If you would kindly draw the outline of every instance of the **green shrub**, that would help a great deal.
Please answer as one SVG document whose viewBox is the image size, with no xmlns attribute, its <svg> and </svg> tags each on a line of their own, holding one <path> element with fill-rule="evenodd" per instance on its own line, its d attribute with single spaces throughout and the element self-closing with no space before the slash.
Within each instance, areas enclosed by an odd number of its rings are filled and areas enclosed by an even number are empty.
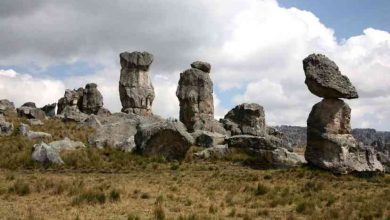
<svg viewBox="0 0 390 220">
<path fill-rule="evenodd" d="M 106 197 L 104 193 L 103 192 L 95 191 L 88 191 L 79 195 L 73 199 L 72 204 L 73 205 L 79 205 L 83 203 L 92 204 L 104 204 L 106 201 Z"/>
<path fill-rule="evenodd" d="M 259 196 L 264 195 L 268 192 L 269 188 L 268 190 L 268 187 L 260 183 L 259 182 L 255 191 L 255 195 Z"/>
<path fill-rule="evenodd" d="M 120 192 L 117 190 L 113 189 L 113 191 L 112 189 L 109 195 L 110 201 L 115 202 L 120 200 Z"/>
<path fill-rule="evenodd" d="M 18 180 L 9 188 L 9 192 L 14 193 L 15 193 L 20 196 L 24 196 L 29 194 L 30 193 L 30 189 L 29 185 L 24 182 L 20 180 Z"/>
</svg>

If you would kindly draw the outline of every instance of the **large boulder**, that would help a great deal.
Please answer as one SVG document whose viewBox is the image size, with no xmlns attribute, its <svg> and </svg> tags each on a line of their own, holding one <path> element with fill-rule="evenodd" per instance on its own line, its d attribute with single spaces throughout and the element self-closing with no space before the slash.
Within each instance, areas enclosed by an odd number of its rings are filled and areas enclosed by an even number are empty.
<svg viewBox="0 0 390 220">
<path fill-rule="evenodd" d="M 284 142 L 279 138 L 272 136 L 268 136 L 268 135 L 260 137 L 261 136 L 241 135 L 237 135 L 231 137 L 227 139 L 227 143 L 229 148 L 234 148 L 241 149 L 253 158 L 254 158 L 253 165 L 264 168 L 284 168 L 302 165 L 302 164 L 306 163 L 304 157 L 297 154 L 293 152 L 288 151 L 286 146 Z"/>
<path fill-rule="evenodd" d="M 10 100 L 5 99 L 1 99 L 3 100 L 0 100 L 0 114 L 4 114 L 6 111 L 10 111 L 14 112 L 16 111 L 15 108 L 14 103 L 9 101 Z"/>
<path fill-rule="evenodd" d="M 237 106 L 230 110 L 221 121 L 223 124 L 225 129 L 231 133 L 231 135 L 239 135 L 244 134 L 256 136 L 263 136 L 267 134 L 267 129 L 265 119 L 265 115 L 263 107 L 255 103 L 245 103 Z"/>
<path fill-rule="evenodd" d="M 56 113 L 55 110 L 55 109 L 57 105 L 56 103 L 51 103 L 53 104 L 48 104 L 41 108 L 40 109 L 45 112 L 46 116 L 50 117 L 54 117 Z"/>
<path fill-rule="evenodd" d="M 17 112 L 20 117 L 25 117 L 29 119 L 36 119 L 43 120 L 47 117 L 46 116 L 45 112 L 38 108 L 37 109 L 35 103 L 31 102 L 28 102 L 24 104 L 19 108 L 18 107 Z"/>
<path fill-rule="evenodd" d="M 224 145 L 225 141 L 226 135 L 225 135 L 218 133 L 211 132 L 199 130 L 192 133 L 191 134 L 194 139 L 197 146 L 205 147 L 207 148 L 216 146 L 220 145 Z"/>
<path fill-rule="evenodd" d="M 57 114 L 62 114 L 65 108 L 65 107 L 69 106 L 71 107 L 76 106 L 74 107 L 80 108 L 82 105 L 82 100 L 84 93 L 84 89 L 82 88 L 80 88 L 76 90 L 71 90 L 67 89 L 65 92 L 64 97 L 60 98 L 58 101 Z"/>
<path fill-rule="evenodd" d="M 140 125 L 138 131 L 135 136 L 135 140 L 137 151 L 144 155 L 155 156 L 161 156 L 169 160 L 180 160 L 184 159 L 189 149 L 194 142 L 193 138 L 186 130 L 185 126 L 181 122 L 170 119 L 155 123 L 145 123 Z"/>
<path fill-rule="evenodd" d="M 355 140 L 351 133 L 350 121 L 351 117 L 351 109 L 344 101 L 337 99 L 325 99 L 314 105 L 307 121 L 307 145 L 305 153 L 305 157 L 308 163 L 321 168 L 331 170 L 332 172 L 344 174 L 354 172 L 360 172 L 383 171 L 383 166 L 377 159 L 376 154 L 371 147 L 367 147 Z"/>
<path fill-rule="evenodd" d="M 317 96 L 325 98 L 345 98 L 349 99 L 358 98 L 358 94 L 355 88 L 350 81 L 346 75 L 342 75 L 336 63 L 331 60 L 324 55 L 320 54 L 312 54 L 303 60 L 303 66 L 306 77 L 305 82 L 310 92 Z"/>
<path fill-rule="evenodd" d="M 85 87 L 83 94 L 82 102 L 80 110 L 84 113 L 89 114 L 97 114 L 99 110 L 103 107 L 103 97 L 97 88 L 97 84 L 93 83 L 88 83 Z"/>
<path fill-rule="evenodd" d="M 33 160 L 41 163 L 45 163 L 62 164 L 64 163 L 60 156 L 59 151 L 51 146 L 43 142 L 34 145 L 33 148 L 32 158 Z"/>
<path fill-rule="evenodd" d="M 133 113 L 139 115 L 147 116 L 152 114 L 151 108 L 155 96 L 154 89 L 148 71 L 150 66 L 153 61 L 153 55 L 147 52 L 124 52 L 120 54 L 121 73 L 120 75 L 119 88 L 120 98 L 122 105 L 122 112 L 129 113 Z"/>
<path fill-rule="evenodd" d="M 202 130 L 221 133 L 227 133 L 220 124 L 214 119 L 213 84 L 211 80 L 209 72 L 211 67 L 208 63 L 198 61 L 191 64 L 192 68 L 181 73 L 176 94 L 180 103 L 180 120 L 187 128 L 189 132 L 193 132 L 197 130 Z"/>
<path fill-rule="evenodd" d="M 65 106 L 65 107 L 60 114 L 56 116 L 64 121 L 79 122 L 83 122 L 88 119 L 88 115 L 80 111 L 77 107 L 78 106 Z"/>
<path fill-rule="evenodd" d="M 131 152 L 135 149 L 135 145 L 134 136 L 137 132 L 137 128 L 140 124 L 144 123 L 148 123 L 157 122 L 163 120 L 157 116 L 151 116 L 145 117 L 133 114 L 116 113 L 109 116 L 102 117 L 96 116 L 92 116 L 83 123 L 88 126 L 93 127 L 95 131 L 88 139 L 89 145 L 99 148 L 110 147 L 121 150 L 127 152 Z"/>
<path fill-rule="evenodd" d="M 0 136 L 8 136 L 12 134 L 14 129 L 14 127 L 12 123 L 11 122 L 7 122 L 4 116 L 0 114 Z"/>
</svg>

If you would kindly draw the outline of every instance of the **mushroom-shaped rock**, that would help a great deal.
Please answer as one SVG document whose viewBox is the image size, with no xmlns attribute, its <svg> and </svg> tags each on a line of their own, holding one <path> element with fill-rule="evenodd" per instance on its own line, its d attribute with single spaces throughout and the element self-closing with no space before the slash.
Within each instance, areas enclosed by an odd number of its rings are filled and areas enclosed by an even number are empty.
<svg viewBox="0 0 390 220">
<path fill-rule="evenodd" d="M 193 68 L 198 69 L 204 72 L 209 73 L 211 69 L 211 65 L 209 63 L 201 61 L 196 61 L 192 63 L 191 66 Z"/>
<path fill-rule="evenodd" d="M 230 110 L 221 121 L 223 124 L 226 130 L 231 132 L 231 135 L 237 135 L 244 134 L 258 136 L 262 136 L 266 135 L 267 131 L 265 120 L 265 115 L 263 107 L 255 103 L 245 103 L 237 106 Z"/>
<path fill-rule="evenodd" d="M 148 71 L 150 66 L 153 61 L 153 55 L 147 52 L 124 52 L 120 54 L 121 73 L 120 75 L 119 88 L 120 98 L 122 106 L 122 112 L 129 113 L 133 113 L 139 115 L 152 115 L 151 109 L 153 101 L 155 97 L 154 88 L 151 82 Z"/>
<path fill-rule="evenodd" d="M 135 136 L 135 140 L 137 151 L 144 155 L 155 156 L 161 156 L 169 160 L 183 160 L 187 152 L 191 146 L 194 142 L 192 137 L 186 130 L 185 126 L 181 122 L 174 120 L 166 120 L 166 121 L 154 123 L 148 123 L 140 125 L 138 131 Z"/>
<path fill-rule="evenodd" d="M 311 54 L 303 60 L 303 67 L 305 74 L 306 78 L 305 82 L 310 92 L 317 96 L 325 98 L 344 98 L 351 99 L 358 98 L 358 94 L 355 88 L 350 81 L 346 75 L 342 75 L 336 63 L 331 60 L 324 55 L 320 54 Z"/>
<path fill-rule="evenodd" d="M 351 133 L 350 123 L 351 113 L 351 109 L 344 101 L 337 99 L 325 99 L 315 105 L 314 105 L 307 121 L 307 145 L 305 153 L 305 157 L 308 162 L 309 163 L 315 166 L 330 170 L 335 173 L 366 172 L 383 171 L 383 166 L 377 159 L 375 153 L 368 147 L 367 147 L 355 140 Z"/>
</svg>

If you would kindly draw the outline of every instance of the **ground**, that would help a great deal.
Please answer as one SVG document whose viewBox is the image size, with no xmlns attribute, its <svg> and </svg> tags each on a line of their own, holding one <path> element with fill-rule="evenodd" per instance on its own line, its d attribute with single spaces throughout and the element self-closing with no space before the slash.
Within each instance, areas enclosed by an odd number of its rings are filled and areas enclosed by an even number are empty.
<svg viewBox="0 0 390 220">
<path fill-rule="evenodd" d="M 39 141 L 30 141 L 15 132 L 11 137 L 0 137 L 0 219 L 185 219 L 345 219 L 390 219 L 390 175 L 386 174 L 369 175 L 369 174 L 337 176 L 325 171 L 305 166 L 282 170 L 272 169 L 260 170 L 249 167 L 251 158 L 234 151 L 224 160 L 203 161 L 192 158 L 190 153 L 183 162 L 168 162 L 161 158 L 145 157 L 130 153 L 126 153 L 111 149 L 98 149 L 89 147 L 71 152 L 63 152 L 62 156 L 66 165 L 57 166 L 39 164 L 31 160 L 32 145 Z M 93 131 L 84 127 L 51 119 L 45 122 L 45 126 L 33 126 L 33 130 L 50 132 L 55 140 L 67 137 L 87 143 L 87 136 Z M 17 126 L 21 120 L 11 115 L 7 118 Z"/>
</svg>

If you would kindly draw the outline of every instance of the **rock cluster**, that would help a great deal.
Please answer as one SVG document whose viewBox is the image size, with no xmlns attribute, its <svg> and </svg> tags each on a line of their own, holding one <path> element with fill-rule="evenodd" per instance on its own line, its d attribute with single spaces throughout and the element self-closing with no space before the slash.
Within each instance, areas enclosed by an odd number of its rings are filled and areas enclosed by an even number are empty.
<svg viewBox="0 0 390 220">
<path fill-rule="evenodd" d="M 16 111 L 15 108 L 14 103 L 9 101 L 10 100 L 5 99 L 1 99 L 3 100 L 0 100 L 0 114 L 3 114 L 8 111 L 14 112 Z"/>
<path fill-rule="evenodd" d="M 306 78 L 305 82 L 312 93 L 325 99 L 314 105 L 307 121 L 307 145 L 305 153 L 305 158 L 310 164 L 339 173 L 344 173 L 370 171 L 383 171 L 383 166 L 377 159 L 375 154 L 371 148 L 367 147 L 355 140 L 351 133 L 350 118 L 351 120 L 351 110 L 349 106 L 339 98 L 348 98 L 346 99 L 359 98 L 356 90 L 347 77 L 341 74 L 336 64 L 325 56 L 317 54 L 312 54 L 303 60 L 303 68 L 305 72 Z"/>
<path fill-rule="evenodd" d="M 154 89 L 150 79 L 148 71 L 150 66 L 153 61 L 153 55 L 147 52 L 124 52 L 120 54 L 121 74 L 120 72 L 119 90 L 120 98 L 122 105 L 122 112 L 128 113 L 132 113 L 145 116 L 147 115 L 151 115 L 152 113 L 151 107 L 155 96 Z"/>
<path fill-rule="evenodd" d="M 225 134 L 225 131 L 221 125 L 214 118 L 213 89 L 213 84 L 209 74 L 211 67 L 209 63 L 198 61 L 191 64 L 191 68 L 186 70 L 180 74 L 180 78 L 177 89 L 176 94 L 179 100 L 180 106 L 180 121 L 185 125 L 189 132 L 193 132 L 197 130 L 203 130 Z"/>
<path fill-rule="evenodd" d="M 46 117 L 46 113 L 42 110 L 41 109 L 36 107 L 35 103 L 31 102 L 26 102 L 28 103 L 24 103 L 20 108 L 17 108 L 17 112 L 20 117 L 25 117 L 31 119 L 35 119 L 44 120 Z"/>
<path fill-rule="evenodd" d="M 86 120 L 90 114 L 100 115 L 99 114 L 105 115 L 109 115 L 111 113 L 103 107 L 103 98 L 100 92 L 97 88 L 97 84 L 93 83 L 88 83 L 84 88 L 80 88 L 76 90 L 71 90 L 67 89 L 63 97 L 58 100 L 57 117 L 61 118 L 66 121 L 71 121 L 82 122 Z"/>
</svg>

